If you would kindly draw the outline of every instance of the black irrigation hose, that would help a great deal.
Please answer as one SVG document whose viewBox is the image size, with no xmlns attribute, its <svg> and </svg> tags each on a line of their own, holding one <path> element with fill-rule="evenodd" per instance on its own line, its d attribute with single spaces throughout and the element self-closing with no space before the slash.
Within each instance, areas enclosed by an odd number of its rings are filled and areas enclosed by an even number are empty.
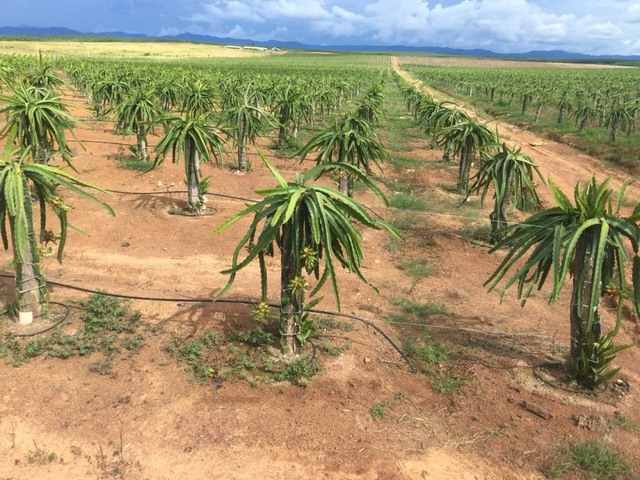
<svg viewBox="0 0 640 480">
<path fill-rule="evenodd" d="M 67 142 L 86 143 L 104 144 L 113 145 L 124 146 L 128 147 L 133 145 L 130 143 L 107 141 L 96 140 L 80 139 L 67 139 Z M 274 158 L 282 160 L 293 160 L 295 157 L 281 156 L 271 154 L 267 154 L 263 153 L 262 155 L 266 157 Z M 249 155 L 259 156 L 260 154 L 256 152 L 247 152 L 248 156 Z M 157 145 L 147 145 L 147 148 L 155 148 Z M 301 161 L 311 161 L 316 162 L 312 159 L 301 159 Z"/>
<path fill-rule="evenodd" d="M 68 317 L 70 310 L 68 306 L 64 304 L 56 302 L 49 302 L 50 305 L 57 305 L 62 307 L 66 310 L 61 320 L 60 320 L 53 325 L 43 330 L 33 333 L 28 333 L 22 334 L 16 333 L 12 333 L 13 337 L 30 337 L 40 335 L 49 331 L 57 327 L 65 321 Z"/>
<path fill-rule="evenodd" d="M 116 142 L 107 141 L 91 140 L 69 139 L 68 140 L 67 138 L 67 142 L 86 143 L 106 144 L 124 146 L 129 146 L 132 145 L 128 143 Z M 148 146 L 150 148 L 154 146 Z"/>
<path fill-rule="evenodd" d="M 185 190 L 173 191 L 143 192 L 135 192 L 114 190 L 108 189 L 104 189 L 111 193 L 125 195 L 149 195 L 172 194 L 178 194 L 189 193 Z M 226 198 L 239 201 L 248 202 L 252 202 L 256 203 L 260 201 L 260 200 L 234 196 L 225 194 L 208 193 L 205 195 Z M 383 217 L 375 211 L 372 207 L 362 204 L 363 208 L 368 210 L 380 219 L 383 220 Z"/>
<path fill-rule="evenodd" d="M 151 195 L 174 194 L 182 194 L 189 192 L 186 190 L 180 190 L 149 192 L 136 192 L 124 191 L 105 189 L 107 192 L 124 195 Z M 249 202 L 258 202 L 259 200 L 242 197 L 233 196 L 225 194 L 207 193 L 205 195 L 209 196 L 213 196 L 231 199 L 240 201 Z"/>
<path fill-rule="evenodd" d="M 401 350 L 390 338 L 386 333 L 373 323 L 369 320 L 363 317 L 359 317 L 354 315 L 336 312 L 325 311 L 323 310 L 311 309 L 310 312 L 335 316 L 346 318 L 359 321 L 372 328 L 383 336 L 401 356 L 410 368 L 413 373 L 418 373 L 416 369 L 411 363 L 405 354 Z"/>
<path fill-rule="evenodd" d="M 181 194 L 188 193 L 188 190 L 168 191 L 146 192 L 139 192 L 123 191 L 107 189 L 103 189 L 108 192 L 116 194 L 127 195 L 151 195 L 174 194 Z M 208 193 L 206 195 L 214 195 Z"/>
<path fill-rule="evenodd" d="M 231 196 L 233 195 L 222 194 L 208 193 L 204 195 L 215 196 L 235 200 L 247 202 L 254 202 L 256 203 L 260 201 L 258 200 L 241 197 Z"/>
<path fill-rule="evenodd" d="M 207 298 L 195 298 L 197 299 L 181 298 L 148 297 L 110 293 L 98 291 L 82 287 L 47 280 L 47 284 L 70 289 L 87 293 L 102 295 L 115 298 L 134 300 L 168 302 L 212 303 L 214 303 L 213 299 Z M 308 312 L 328 315 L 350 319 L 359 321 L 372 328 L 383 336 L 400 355 L 414 374 L 418 372 L 406 356 L 387 334 L 369 320 L 365 318 L 343 313 L 312 309 Z M 228 304 L 256 305 L 255 301 L 236 299 L 227 299 L 223 298 L 215 301 L 215 303 Z M 14 276 L 6 274 L 0 274 L 0 278 L 9 278 L 13 280 Z M 279 304 L 267 304 L 273 308 L 280 308 Z"/>
</svg>

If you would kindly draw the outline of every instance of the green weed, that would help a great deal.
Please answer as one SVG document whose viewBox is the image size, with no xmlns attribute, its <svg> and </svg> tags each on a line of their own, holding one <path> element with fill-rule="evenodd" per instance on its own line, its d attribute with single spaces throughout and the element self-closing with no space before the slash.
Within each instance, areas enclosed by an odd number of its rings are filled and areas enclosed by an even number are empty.
<svg viewBox="0 0 640 480">
<path fill-rule="evenodd" d="M 304 358 L 297 360 L 295 360 L 285 366 L 284 370 L 278 375 L 277 380 L 280 381 L 289 381 L 293 384 L 298 386 L 305 387 L 308 385 L 303 379 L 311 380 L 315 374 L 321 370 L 321 365 Z"/>
<path fill-rule="evenodd" d="M 233 334 L 231 337 L 232 340 L 237 340 L 254 346 L 261 345 L 272 345 L 274 342 L 274 335 L 270 333 L 266 332 L 259 326 L 249 332 L 245 332 Z"/>
<path fill-rule="evenodd" d="M 371 406 L 370 413 L 371 417 L 375 420 L 384 419 L 388 417 L 387 409 L 389 408 L 389 403 L 379 403 Z"/>
<path fill-rule="evenodd" d="M 444 372 L 441 369 L 431 381 L 431 385 L 439 394 L 448 394 L 457 390 L 469 382 L 455 372 Z"/>
<path fill-rule="evenodd" d="M 417 258 L 405 261 L 400 264 L 400 267 L 404 270 L 406 274 L 414 279 L 414 281 L 409 291 L 411 293 L 417 284 L 426 277 L 433 274 L 436 270 L 434 266 L 430 265 L 426 259 L 422 258 Z"/>
<path fill-rule="evenodd" d="M 370 408 L 370 414 L 373 420 L 382 420 L 388 418 L 388 409 L 394 405 L 397 401 L 403 397 L 402 393 L 397 393 L 392 399 L 386 402 L 373 404 Z"/>
</svg>

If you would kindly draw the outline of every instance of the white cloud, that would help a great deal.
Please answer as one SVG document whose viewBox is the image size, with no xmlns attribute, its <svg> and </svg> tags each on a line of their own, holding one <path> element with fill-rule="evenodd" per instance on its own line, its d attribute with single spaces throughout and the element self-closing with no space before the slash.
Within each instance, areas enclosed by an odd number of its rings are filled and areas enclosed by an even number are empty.
<svg viewBox="0 0 640 480">
<path fill-rule="evenodd" d="M 321 2 L 314 0 L 309 1 L 281 0 L 250 0 L 246 1 L 232 0 L 216 0 L 212 3 L 203 3 L 202 7 L 204 11 L 191 15 L 187 20 L 206 23 L 217 23 L 221 21 L 232 19 L 245 21 L 253 23 L 264 23 L 268 20 L 281 19 L 301 19 L 305 20 L 330 19 L 333 15 L 322 7 Z"/>
<path fill-rule="evenodd" d="M 487 48 L 500 52 L 517 52 L 540 49 L 560 49 L 588 53 L 616 53 L 636 51 L 635 40 L 639 35 L 632 23 L 640 23 L 640 3 L 625 0 L 605 9 L 595 0 L 583 0 L 579 2 L 559 3 L 542 0 L 461 0 L 456 3 L 436 4 L 422 0 L 213 0 L 202 4 L 200 11 L 184 19 L 217 30 L 231 21 L 243 27 L 244 32 L 264 36 L 266 30 L 282 39 L 324 43 L 327 37 L 350 43 L 398 44 L 420 46 L 445 46 L 455 48 Z M 275 29 L 272 23 L 287 27 L 286 31 Z M 589 11 L 589 4 L 593 13 L 580 15 L 572 12 Z M 624 43 L 629 38 L 635 39 L 630 43 Z"/>
<path fill-rule="evenodd" d="M 626 19 L 627 23 L 635 24 L 636 23 L 640 23 L 640 3 L 635 3 L 627 7 L 627 17 Z"/>
</svg>

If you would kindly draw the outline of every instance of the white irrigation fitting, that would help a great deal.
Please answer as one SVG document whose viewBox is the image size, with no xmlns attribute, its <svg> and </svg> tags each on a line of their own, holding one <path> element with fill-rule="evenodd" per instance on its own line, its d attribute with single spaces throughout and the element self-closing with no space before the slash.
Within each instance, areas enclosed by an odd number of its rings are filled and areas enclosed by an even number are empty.
<svg viewBox="0 0 640 480">
<path fill-rule="evenodd" d="M 29 325 L 33 323 L 33 312 L 29 311 L 20 311 L 19 314 L 19 324 L 22 325 Z"/>
</svg>

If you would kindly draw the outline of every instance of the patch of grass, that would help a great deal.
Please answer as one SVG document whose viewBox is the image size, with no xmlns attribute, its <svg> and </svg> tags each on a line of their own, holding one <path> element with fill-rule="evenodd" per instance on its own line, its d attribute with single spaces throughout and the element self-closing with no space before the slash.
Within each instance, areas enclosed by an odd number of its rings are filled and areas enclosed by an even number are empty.
<svg viewBox="0 0 640 480">
<path fill-rule="evenodd" d="M 408 276 L 412 277 L 414 281 L 409 291 L 410 294 L 419 282 L 426 277 L 436 272 L 436 268 L 430 264 L 425 258 L 416 258 L 415 259 L 402 262 L 400 266 Z"/>
<path fill-rule="evenodd" d="M 330 331 L 334 331 L 336 330 L 345 332 L 357 330 L 356 329 L 352 322 L 337 320 L 332 317 L 320 317 L 314 320 L 312 328 L 314 332 Z"/>
<path fill-rule="evenodd" d="M 288 381 L 297 386 L 305 387 L 309 384 L 303 380 L 311 380 L 315 374 L 319 372 L 323 367 L 319 364 L 315 363 L 305 358 L 295 360 L 285 366 L 282 372 L 277 377 L 277 381 Z"/>
<path fill-rule="evenodd" d="M 417 228 L 418 220 L 417 216 L 412 214 L 403 214 L 394 217 L 390 220 L 390 224 L 399 231 L 403 232 L 407 232 L 415 230 Z"/>
<path fill-rule="evenodd" d="M 397 178 L 392 180 L 380 180 L 394 193 L 404 193 L 408 194 L 411 193 L 413 187 L 411 183 L 401 181 L 399 182 Z"/>
<path fill-rule="evenodd" d="M 575 472 L 584 478 L 600 480 L 621 478 L 632 473 L 634 469 L 627 464 L 627 460 L 620 454 L 612 450 L 606 444 L 596 441 L 584 441 L 571 444 L 564 452 L 568 457 L 568 461 L 559 466 L 552 466 L 550 470 L 551 474 L 559 478 L 570 472 Z"/>
<path fill-rule="evenodd" d="M 168 211 L 166 212 L 170 215 L 182 215 L 185 211 L 186 210 L 178 206 L 170 205 Z"/>
<path fill-rule="evenodd" d="M 383 244 L 383 248 L 392 253 L 395 253 L 401 250 L 404 245 L 403 241 L 395 236 L 389 234 Z"/>
<path fill-rule="evenodd" d="M 21 343 L 17 340 L 13 334 L 8 334 L 6 335 L 0 335 L 0 358 L 6 358 L 10 352 L 14 356 L 19 355 L 22 348 Z"/>
<path fill-rule="evenodd" d="M 50 453 L 39 447 L 34 440 L 34 450 L 30 450 L 27 456 L 28 463 L 33 464 L 46 465 L 44 464 L 50 463 L 56 460 L 57 456 L 56 454 L 52 452 Z"/>
<path fill-rule="evenodd" d="M 420 239 L 418 243 L 419 247 L 424 247 L 437 246 L 436 235 L 437 234 L 431 233 L 425 233 Z"/>
<path fill-rule="evenodd" d="M 452 354 L 449 344 L 431 341 L 429 342 L 417 342 L 409 341 L 404 343 L 404 350 L 406 354 L 412 356 L 429 365 L 438 365 L 448 361 Z"/>
<path fill-rule="evenodd" d="M 122 347 L 131 352 L 131 354 L 138 354 L 144 345 L 144 337 L 141 335 L 131 336 L 123 339 L 121 343 Z"/>
<path fill-rule="evenodd" d="M 458 194 L 457 189 L 457 185 L 455 184 L 450 184 L 438 183 L 437 186 L 439 188 L 446 192 L 454 194 Z"/>
<path fill-rule="evenodd" d="M 153 162 L 139 160 L 137 156 L 129 154 L 125 154 L 123 149 L 119 149 L 118 154 L 109 157 L 117 162 L 117 167 L 119 168 L 137 171 L 142 172 L 146 172 L 150 170 L 153 166 Z"/>
<path fill-rule="evenodd" d="M 395 193 L 391 198 L 389 202 L 390 207 L 403 210 L 422 211 L 427 210 L 427 202 L 423 198 L 417 197 L 411 193 Z"/>
<path fill-rule="evenodd" d="M 400 169 L 415 166 L 424 163 L 421 159 L 403 155 L 393 154 L 388 158 L 388 163 L 396 169 Z"/>
<path fill-rule="evenodd" d="M 221 337 L 220 336 L 217 332 L 213 331 L 208 331 L 210 332 L 207 332 L 201 336 L 201 340 L 202 344 L 206 347 L 213 347 L 219 345 L 221 341 Z"/>
<path fill-rule="evenodd" d="M 26 356 L 31 357 L 36 357 L 42 355 L 46 350 L 46 343 L 42 337 L 38 337 L 33 341 L 29 342 L 24 345 L 24 352 Z"/>
<path fill-rule="evenodd" d="M 396 297 L 393 301 L 393 305 L 397 306 L 405 313 L 415 315 L 421 318 L 429 318 L 435 316 L 442 316 L 451 317 L 455 314 L 445 305 L 432 301 L 425 303 L 419 302 L 403 297 Z"/>
<path fill-rule="evenodd" d="M 346 351 L 351 350 L 351 341 L 344 345 L 333 344 L 327 340 L 323 340 L 317 348 L 322 352 L 332 356 L 340 356 Z"/>
<path fill-rule="evenodd" d="M 88 335 L 97 334 L 101 332 L 126 333 L 133 333 L 139 328 L 141 314 L 138 310 L 130 314 L 128 302 L 121 302 L 118 298 L 114 298 L 103 295 L 96 294 L 90 296 L 88 300 L 79 302 L 85 309 L 81 316 L 84 323 L 84 333 Z"/>
<path fill-rule="evenodd" d="M 89 366 L 89 371 L 103 375 L 112 375 L 112 365 L 110 361 L 106 360 L 101 360 L 91 363 Z"/>
<path fill-rule="evenodd" d="M 249 332 L 236 333 L 232 334 L 230 339 L 240 341 L 254 346 L 261 345 L 272 345 L 274 342 L 274 335 L 270 333 L 266 332 L 259 326 L 253 330 Z"/>
<path fill-rule="evenodd" d="M 463 386 L 468 384 L 468 381 L 454 371 L 446 371 L 439 370 L 435 376 L 431 379 L 431 385 L 439 394 L 448 394 L 457 390 Z"/>
<path fill-rule="evenodd" d="M 491 225 L 485 224 L 473 224 L 469 225 L 465 225 L 461 232 L 461 236 L 466 240 L 473 243 L 476 242 L 480 242 L 489 243 L 491 240 Z"/>
<path fill-rule="evenodd" d="M 640 430 L 640 423 L 632 421 L 626 418 L 620 411 L 614 412 L 615 420 L 616 425 L 627 430 L 636 431 Z"/>
</svg>

